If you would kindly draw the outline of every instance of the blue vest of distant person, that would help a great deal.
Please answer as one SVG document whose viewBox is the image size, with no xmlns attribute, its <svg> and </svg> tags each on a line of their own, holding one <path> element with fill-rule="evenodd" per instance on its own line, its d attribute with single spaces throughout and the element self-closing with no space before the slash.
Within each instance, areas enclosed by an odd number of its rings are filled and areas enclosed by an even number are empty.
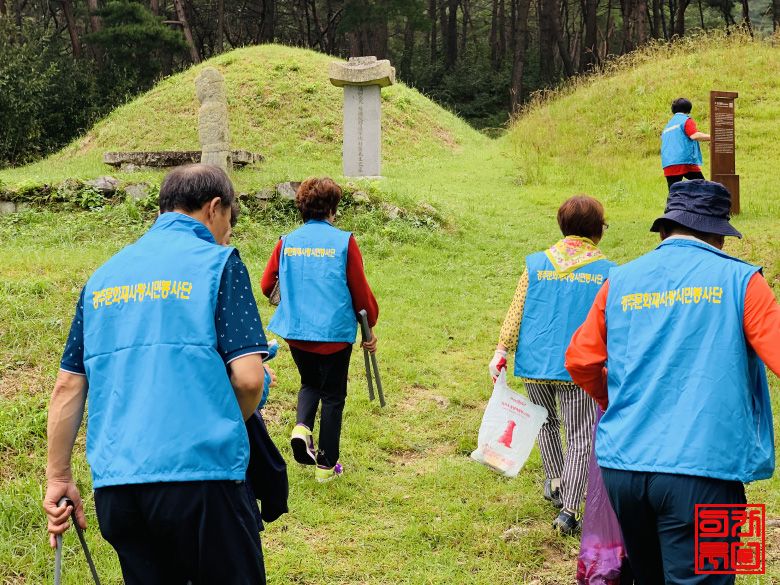
<svg viewBox="0 0 780 585">
<path fill-rule="evenodd" d="M 699 476 L 745 482 L 772 477 L 775 459 L 771 407 L 764 365 L 746 341 L 743 326 L 745 296 L 749 280 L 760 268 L 732 257 L 702 242 L 671 238 L 650 253 L 610 272 L 606 311 L 608 358 L 608 407 L 597 429 L 596 450 L 599 464 L 606 468 Z"/>
<path fill-rule="evenodd" d="M 565 352 L 575 331 L 584 321 L 602 284 L 606 281 L 608 271 L 615 263 L 602 258 L 565 272 L 556 270 L 544 251 L 526 257 L 529 284 L 523 311 L 515 360 L 514 375 L 529 379 L 544 380 L 573 381 L 564 366 Z"/>
<path fill-rule="evenodd" d="M 689 138 L 685 132 L 685 125 L 690 116 L 683 113 L 675 113 L 664 129 L 661 136 L 661 159 L 663 168 L 675 165 L 702 165 L 702 155 L 700 146 L 698 142 Z"/>
<path fill-rule="evenodd" d="M 280 303 L 267 328 L 285 339 L 304 341 L 339 342 L 354 343 L 357 329 L 357 321 L 346 277 L 348 245 L 351 234 L 336 228 L 326 221 L 309 219 L 303 226 L 283 237 L 279 269 Z"/>
<path fill-rule="evenodd" d="M 248 461 L 248 442 L 245 424 L 223 361 L 217 350 L 215 312 L 222 271 L 234 248 L 217 245 L 205 225 L 176 211 L 162 214 L 151 229 L 135 243 L 123 249 L 96 271 L 86 284 L 84 306 L 84 360 L 89 386 L 87 453 L 95 487 L 127 484 L 211 480 L 244 480 Z"/>
</svg>

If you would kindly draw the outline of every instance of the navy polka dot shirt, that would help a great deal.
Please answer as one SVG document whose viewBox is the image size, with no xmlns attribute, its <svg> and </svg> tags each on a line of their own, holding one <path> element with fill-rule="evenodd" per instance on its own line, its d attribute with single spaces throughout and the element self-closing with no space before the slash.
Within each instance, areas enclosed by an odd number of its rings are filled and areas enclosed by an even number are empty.
<svg viewBox="0 0 780 585">
<path fill-rule="evenodd" d="M 217 337 L 217 350 L 226 363 L 244 355 L 259 353 L 265 358 L 267 354 L 267 342 L 262 323 L 254 297 L 248 272 L 237 251 L 235 250 L 228 260 L 222 273 L 215 316 L 215 322 Z M 84 289 L 82 289 L 63 354 L 60 366 L 63 370 L 78 374 L 85 374 L 83 359 L 83 321 Z"/>
</svg>

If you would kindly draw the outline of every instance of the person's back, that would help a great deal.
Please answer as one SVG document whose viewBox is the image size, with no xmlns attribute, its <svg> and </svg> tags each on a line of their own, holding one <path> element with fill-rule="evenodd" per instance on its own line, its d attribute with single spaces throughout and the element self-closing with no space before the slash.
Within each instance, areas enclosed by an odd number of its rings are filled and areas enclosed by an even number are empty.
<svg viewBox="0 0 780 585">
<path fill-rule="evenodd" d="M 684 179 L 704 179 L 701 169 L 702 161 L 702 154 L 699 142 L 711 140 L 709 135 L 699 131 L 694 120 L 689 116 L 693 106 L 690 101 L 684 98 L 678 98 L 671 104 L 672 116 L 661 133 L 661 163 L 668 187 Z"/>
<path fill-rule="evenodd" d="M 214 312 L 222 271 L 233 250 L 202 238 L 209 232 L 200 222 L 178 212 L 163 213 L 149 232 L 102 265 L 89 280 L 85 289 L 84 326 L 84 363 L 90 384 L 90 419 L 87 454 L 96 486 L 163 481 L 222 479 L 243 480 L 248 458 L 248 445 L 244 423 L 217 347 Z"/>
<path fill-rule="evenodd" d="M 674 183 L 670 190 L 664 215 L 656 219 L 650 230 L 659 232 L 662 242 L 655 250 L 626 265 L 612 269 L 585 322 L 574 335 L 566 354 L 566 366 L 573 378 L 606 410 L 596 432 L 596 454 L 604 482 L 621 528 L 636 583 L 683 583 L 734 584 L 734 575 L 698 573 L 720 568 L 696 553 L 694 537 L 696 506 L 742 506 L 746 501 L 743 483 L 772 476 L 775 465 L 772 416 L 764 364 L 780 373 L 780 307 L 759 268 L 722 253 L 725 236 L 742 236 L 730 223 L 730 195 L 723 185 L 701 180 Z M 728 531 L 713 537 L 712 546 L 732 551 L 740 536 Z"/>
<path fill-rule="evenodd" d="M 742 324 L 748 282 L 759 269 L 698 240 L 669 237 L 654 251 L 636 260 L 610 271 L 606 313 L 609 330 L 608 340 L 610 405 L 599 424 L 597 452 L 601 466 L 706 476 L 746 482 L 771 476 L 774 463 L 768 391 L 763 365 L 746 342 Z M 742 449 L 717 449 L 717 456 L 702 456 L 713 451 L 713 446 L 745 443 Z M 708 341 L 706 353 L 698 350 L 704 340 Z"/>
<path fill-rule="evenodd" d="M 64 495 L 72 500 L 79 525 L 86 526 L 79 492 L 69 468 L 72 450 L 88 398 L 87 457 L 91 467 L 96 511 L 102 536 L 117 550 L 125 584 L 130 585 L 176 583 L 265 583 L 258 527 L 245 484 L 249 452 L 245 420 L 251 416 L 261 399 L 264 377 L 262 356 L 267 354 L 267 345 L 246 269 L 235 250 L 219 244 L 229 238 L 235 195 L 229 179 L 221 169 L 203 164 L 176 168 L 164 178 L 160 191 L 160 215 L 150 231 L 99 267 L 83 289 L 72 325 L 49 408 L 47 486 L 44 504 L 49 520 L 50 543 L 67 528 L 67 506 L 57 504 Z"/>
<path fill-rule="evenodd" d="M 346 278 L 348 251 L 351 234 L 341 230 L 326 221 L 312 219 L 283 238 L 279 268 L 279 286 L 281 302 L 269 325 L 272 330 L 285 339 L 309 341 L 353 343 L 355 338 L 357 323 Z"/>
<path fill-rule="evenodd" d="M 529 283 L 520 327 L 514 374 L 519 377 L 541 380 L 560 380 L 570 382 L 571 378 L 564 366 L 564 354 L 572 335 L 584 320 L 590 307 L 610 268 L 617 265 L 599 254 L 593 261 L 583 259 L 571 269 L 562 269 L 550 260 L 550 250 L 529 255 L 526 259 Z"/>
</svg>

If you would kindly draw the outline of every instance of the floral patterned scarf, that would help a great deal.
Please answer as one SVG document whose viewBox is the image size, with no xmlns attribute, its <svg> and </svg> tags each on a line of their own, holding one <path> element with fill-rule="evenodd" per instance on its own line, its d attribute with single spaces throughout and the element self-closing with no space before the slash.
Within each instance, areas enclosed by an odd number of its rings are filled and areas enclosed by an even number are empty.
<svg viewBox="0 0 780 585">
<path fill-rule="evenodd" d="M 577 236 L 567 236 L 546 250 L 546 255 L 553 265 L 556 271 L 564 273 L 568 273 L 588 264 L 606 258 L 606 257 L 590 239 Z"/>
</svg>

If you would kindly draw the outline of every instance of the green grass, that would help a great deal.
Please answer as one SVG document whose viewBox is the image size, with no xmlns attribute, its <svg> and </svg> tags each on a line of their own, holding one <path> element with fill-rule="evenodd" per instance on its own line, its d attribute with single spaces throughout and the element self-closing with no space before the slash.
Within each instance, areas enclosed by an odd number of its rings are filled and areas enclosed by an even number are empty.
<svg viewBox="0 0 780 585">
<path fill-rule="evenodd" d="M 360 354 L 353 356 L 343 437 L 344 478 L 336 483 L 316 485 L 309 470 L 290 464 L 291 513 L 269 526 L 263 536 L 270 583 L 572 584 L 579 542 L 554 536 L 548 526 L 555 512 L 541 500 L 542 469 L 537 449 L 517 479 L 505 479 L 468 459 L 491 387 L 486 368 L 525 256 L 558 239 L 555 211 L 562 199 L 576 192 L 590 192 L 605 201 L 611 226 L 601 247 L 611 258 L 623 263 L 654 247 L 658 236 L 647 232 L 650 221 L 662 211 L 665 185 L 653 151 L 671 99 L 686 92 L 695 101 L 697 120 L 706 129 L 703 101 L 709 86 L 740 91 L 737 114 L 738 170 L 743 176 L 743 214 L 733 222 L 747 237 L 741 242 L 729 242 L 729 250 L 766 267 L 765 274 L 775 287 L 779 286 L 777 195 L 769 161 L 777 159 L 775 105 L 780 99 L 775 78 L 780 50 L 739 42 L 718 52 L 704 41 L 701 52 L 659 62 L 637 62 L 636 69 L 597 79 L 528 112 L 504 139 L 489 142 L 461 126 L 462 146 L 437 148 L 428 131 L 409 137 L 399 130 L 396 141 L 409 140 L 408 150 L 385 148 L 386 178 L 375 185 L 382 198 L 405 203 L 425 200 L 439 208 L 450 223 L 445 230 L 418 229 L 357 214 L 344 214 L 342 226 L 354 230 L 364 254 L 367 274 L 381 305 L 379 359 L 388 401 L 386 410 L 368 401 Z M 45 409 L 79 289 L 94 268 L 145 230 L 149 220 L 129 203 L 91 212 L 56 213 L 40 209 L 0 218 L 0 467 L 0 583 L 39 583 L 51 581 L 53 557 L 46 544 L 45 523 L 40 507 L 45 461 Z M 256 283 L 276 239 L 291 225 L 243 215 L 234 239 Z M 280 377 L 267 408 L 272 434 L 283 448 L 293 424 L 298 375 L 286 349 L 274 364 Z M 317 144 L 322 157 L 310 160 L 294 150 L 278 151 L 266 163 L 280 180 L 311 174 L 340 174 L 339 140 Z M 89 505 L 89 540 L 105 583 L 121 583 L 116 556 L 98 534 L 81 434 L 74 465 Z M 780 518 L 780 478 L 749 485 L 749 500 L 766 503 L 769 517 Z M 54 167 L 82 159 L 70 157 L 0 175 L 5 183 L 70 173 Z M 73 533 L 66 536 L 66 584 L 87 583 L 87 570 Z M 740 580 L 743 584 L 780 582 L 780 536 L 775 531 L 767 577 Z M 294 149 L 300 126 L 279 131 L 276 140 Z M 660 74 L 677 81 L 674 87 L 649 82 Z M 775 412 L 780 412 L 777 380 L 771 375 Z M 433 119 L 452 119 L 423 101 Z M 630 102 L 638 85 L 647 85 L 645 96 Z M 266 323 L 272 310 L 261 298 L 259 305 Z M 640 119 L 654 129 L 645 135 L 635 128 Z M 284 62 L 286 49 L 273 48 L 277 59 Z M 622 105 L 616 112 L 603 111 L 609 102 Z M 764 166 L 747 158 L 748 145 Z M 615 135 L 616 125 L 629 134 L 624 140 Z M 283 81 L 297 87 L 292 73 Z M 84 165 L 85 175 L 101 170 Z M 235 125 L 234 141 L 244 138 Z"/>
</svg>

